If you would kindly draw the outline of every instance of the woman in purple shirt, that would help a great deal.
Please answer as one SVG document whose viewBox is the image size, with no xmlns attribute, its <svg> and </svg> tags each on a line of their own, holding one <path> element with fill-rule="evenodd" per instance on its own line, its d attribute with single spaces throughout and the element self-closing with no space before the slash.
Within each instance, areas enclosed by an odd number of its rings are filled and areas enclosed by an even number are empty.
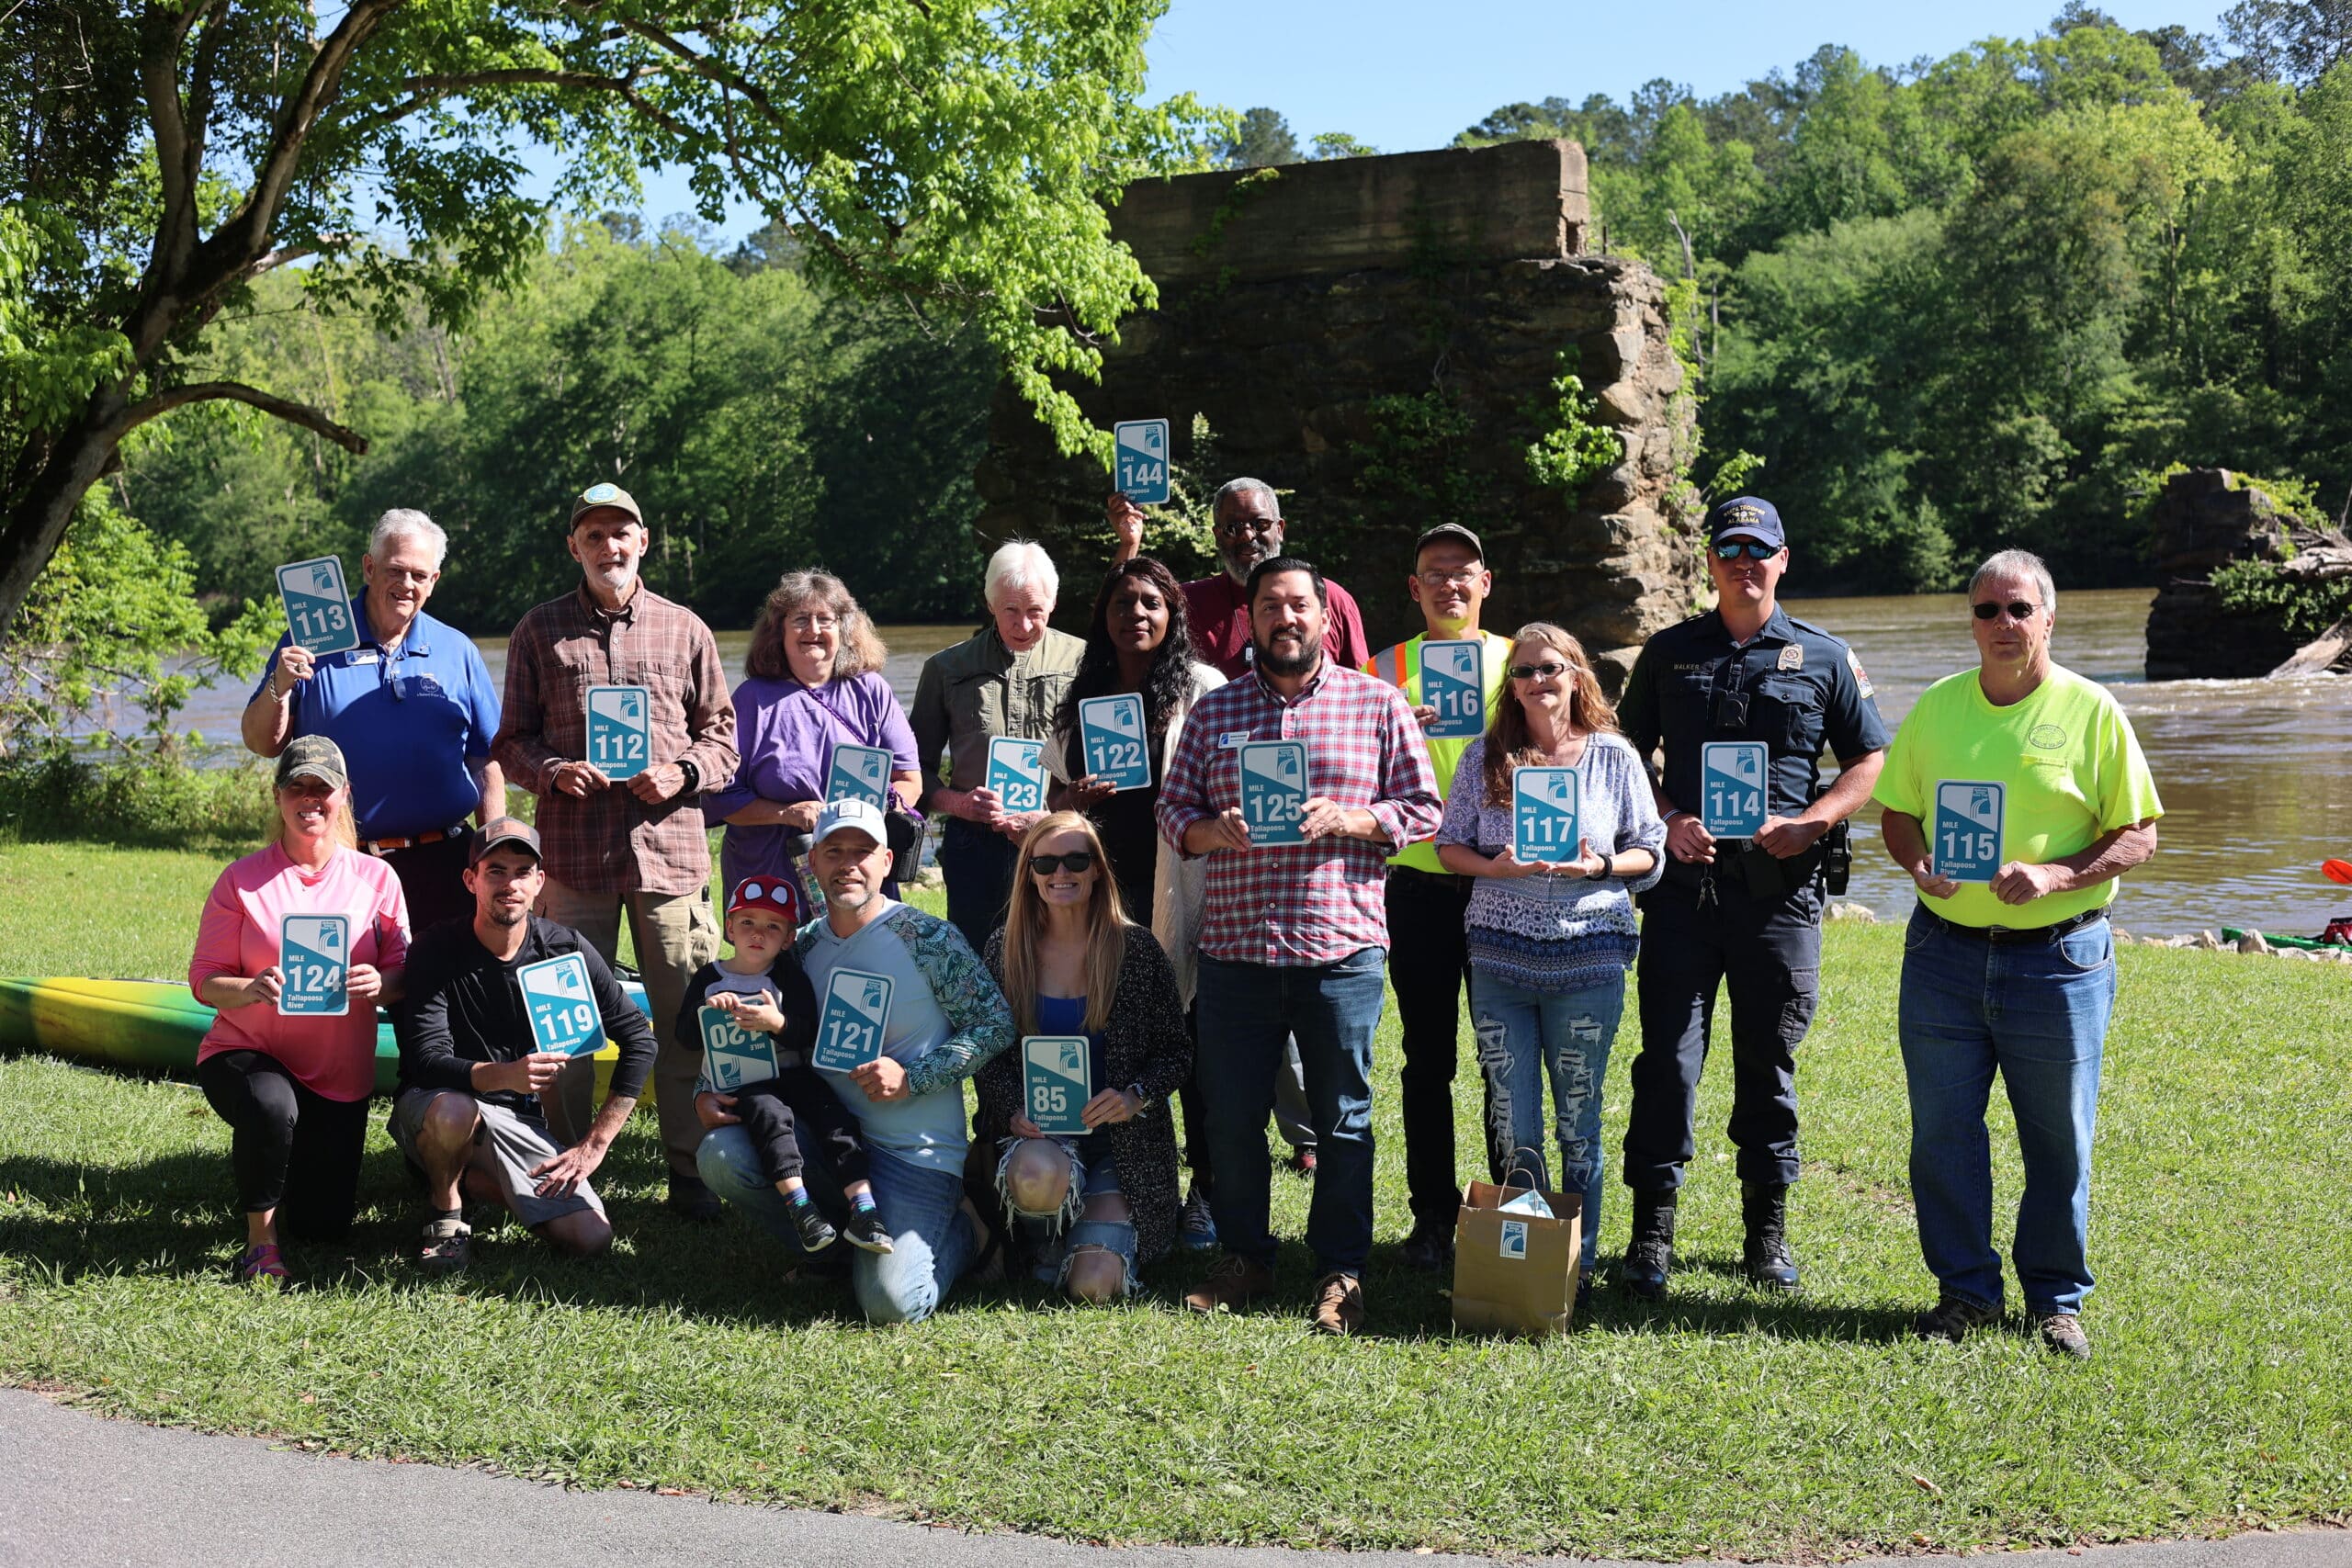
<svg viewBox="0 0 2352 1568">
<path fill-rule="evenodd" d="M 803 864 L 808 839 L 824 801 L 835 747 L 846 744 L 880 748 L 891 753 L 888 790 L 898 821 L 918 795 L 918 775 L 912 730 L 881 671 L 887 653 L 869 619 L 840 580 L 823 571 L 799 570 L 786 574 L 764 602 L 746 657 L 746 678 L 732 694 L 741 761 L 730 785 L 706 796 L 705 812 L 727 824 L 722 845 L 722 886 L 733 887 L 751 875 L 794 877 L 806 886 Z M 812 887 L 810 908 L 821 908 L 821 897 Z M 885 884 L 885 893 L 896 897 L 895 880 Z"/>
</svg>

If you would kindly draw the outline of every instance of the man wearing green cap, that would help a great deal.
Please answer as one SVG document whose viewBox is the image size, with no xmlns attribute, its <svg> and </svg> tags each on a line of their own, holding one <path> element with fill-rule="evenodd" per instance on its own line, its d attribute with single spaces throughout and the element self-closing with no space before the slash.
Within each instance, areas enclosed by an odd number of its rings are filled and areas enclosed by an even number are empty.
<svg viewBox="0 0 2352 1568">
<path fill-rule="evenodd" d="M 692 1218 L 715 1218 L 719 1207 L 695 1168 L 701 1131 L 693 1105 L 700 1043 L 674 1039 L 673 1027 L 689 976 L 717 953 L 718 934 L 707 904 L 710 867 L 701 793 L 729 782 L 738 764 L 732 700 L 711 631 L 695 614 L 645 588 L 638 572 L 650 537 L 637 502 L 620 486 L 603 482 L 582 491 L 571 506 L 565 547 L 583 573 L 577 590 L 526 612 L 510 638 L 503 721 L 492 751 L 511 783 L 535 793 L 547 874 L 537 913 L 582 935 L 609 964 L 616 955 L 620 919 L 628 916 L 659 1043 L 652 1077 L 670 1174 L 670 1206 Z M 587 694 L 596 685 L 641 691 L 648 753 L 634 774 L 589 761 Z M 588 1132 L 594 1072 L 583 1058 L 546 1098 L 549 1126 L 569 1145 Z"/>
</svg>

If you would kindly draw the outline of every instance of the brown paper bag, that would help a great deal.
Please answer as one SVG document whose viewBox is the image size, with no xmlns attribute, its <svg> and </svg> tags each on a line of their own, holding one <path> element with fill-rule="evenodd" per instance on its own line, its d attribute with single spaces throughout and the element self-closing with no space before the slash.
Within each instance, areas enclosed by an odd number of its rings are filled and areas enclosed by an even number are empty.
<svg viewBox="0 0 2352 1568">
<path fill-rule="evenodd" d="M 1474 1332 L 1536 1336 L 1566 1332 L 1574 1312 L 1581 1240 L 1581 1194 L 1542 1193 L 1555 1217 L 1500 1213 L 1500 1206 L 1529 1190 L 1472 1181 L 1458 1214 L 1452 1311 L 1456 1326 Z"/>
</svg>

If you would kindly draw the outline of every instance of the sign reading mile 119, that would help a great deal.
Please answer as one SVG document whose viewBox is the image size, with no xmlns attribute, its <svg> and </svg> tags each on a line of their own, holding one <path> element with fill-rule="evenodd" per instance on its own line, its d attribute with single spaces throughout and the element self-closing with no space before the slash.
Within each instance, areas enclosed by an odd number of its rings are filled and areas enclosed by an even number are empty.
<svg viewBox="0 0 2352 1568">
<path fill-rule="evenodd" d="M 1163 418 L 1117 423 L 1114 426 L 1114 472 L 1117 491 L 1136 505 L 1162 504 L 1170 499 L 1168 463 L 1170 422 Z"/>
</svg>

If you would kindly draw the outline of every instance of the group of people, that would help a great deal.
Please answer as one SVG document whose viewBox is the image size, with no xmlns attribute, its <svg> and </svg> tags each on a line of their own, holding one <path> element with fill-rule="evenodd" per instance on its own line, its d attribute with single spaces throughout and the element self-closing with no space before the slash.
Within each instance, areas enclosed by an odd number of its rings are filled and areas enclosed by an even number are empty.
<svg viewBox="0 0 2352 1568">
<path fill-rule="evenodd" d="M 650 1077 L 674 1211 L 705 1220 L 733 1205 L 791 1253 L 841 1265 L 870 1320 L 920 1320 L 964 1278 L 1013 1267 L 1088 1303 L 1121 1299 L 1174 1247 L 1223 1250 L 1186 1304 L 1236 1310 L 1274 1288 L 1270 1118 L 1310 1175 L 1311 1323 L 1333 1334 L 1357 1328 L 1374 1232 L 1371 1068 L 1385 986 L 1397 998 L 1411 1265 L 1445 1269 L 1461 1202 L 1452 1095 L 1466 989 L 1491 1179 L 1555 1191 L 1578 1211 L 1589 1277 L 1605 1191 L 1601 1093 L 1632 973 L 1640 1037 L 1620 1171 L 1634 1210 L 1618 1282 L 1641 1299 L 1664 1295 L 1717 992 L 1727 989 L 1745 1271 L 1766 1289 L 1796 1290 L 1787 1198 L 1800 1173 L 1795 1062 L 1818 996 L 1821 919 L 1844 821 L 1876 797 L 1886 849 L 1917 883 L 1899 1004 L 1922 1253 L 1940 1289 L 1918 1331 L 1953 1338 L 2002 1313 L 1984 1114 L 1996 1072 L 2014 1104 L 2026 1172 L 2010 1261 L 2043 1340 L 2085 1356 L 2088 1179 L 2099 1059 L 2115 986 L 2106 913 L 2120 874 L 2154 852 L 2160 803 L 2128 722 L 2105 691 L 2052 661 L 2056 590 L 2036 558 L 2007 550 L 1983 563 L 1967 591 L 1980 664 L 1935 684 L 1891 738 L 1854 650 L 1778 605 L 1789 542 L 1770 503 L 1743 496 L 1709 512 L 1705 550 L 1716 606 L 1650 638 L 1612 705 L 1590 654 L 1559 625 L 1483 626 L 1495 576 L 1471 527 L 1444 522 L 1416 539 L 1404 586 L 1422 631 L 1375 653 L 1354 599 L 1287 546 L 1277 492 L 1243 478 L 1215 498 L 1216 576 L 1185 583 L 1141 550 L 1142 512 L 1110 499 L 1116 553 L 1081 637 L 1053 629 L 1059 574 L 1037 545 L 1006 544 L 986 566 L 987 625 L 927 661 L 902 712 L 873 625 L 839 578 L 797 570 L 767 597 L 731 694 L 709 628 L 638 579 L 649 533 L 635 499 L 609 483 L 577 497 L 564 538 L 582 581 L 514 628 L 502 694 L 469 641 L 424 614 L 447 541 L 422 513 L 388 512 L 368 543 L 357 649 L 319 656 L 282 644 L 244 715 L 248 746 L 277 760 L 277 840 L 222 872 L 201 926 L 190 983 L 219 1011 L 198 1077 L 232 1131 L 248 1278 L 285 1273 L 277 1230 L 330 1235 L 350 1224 L 374 1054 L 373 1008 L 331 1016 L 280 1009 L 279 922 L 289 912 L 349 916 L 348 996 L 392 1008 L 401 1059 L 390 1130 L 426 1190 L 422 1266 L 459 1269 L 471 1254 L 464 1200 L 498 1203 L 557 1247 L 589 1254 L 613 1234 L 591 1179 Z M 1513 774 L 1529 766 L 1576 773 L 1578 838 L 1535 860 L 1515 848 Z M 587 693 L 606 684 L 649 694 L 650 756 L 624 780 L 586 761 Z M 580 1025 L 619 1046 L 605 1093 L 516 971 L 577 953 Z M 1083 1042 L 1091 1098 L 1049 1131 L 1025 1092 L 1022 1040 Z M 1708 831 L 1711 744 L 1761 743 L 1760 820 L 1742 838 Z M 1144 713 L 1147 784 L 1090 768 L 1080 704 L 1130 694 Z M 1300 741 L 1306 769 L 1283 828 L 1244 807 L 1244 749 Z M 1470 641 L 1482 649 L 1478 733 L 1441 721 L 1423 647 Z M 945 920 L 899 900 L 929 816 L 941 818 Z M 990 742 L 1036 742 L 1049 786 L 1035 799 L 991 785 Z M 755 1078 L 717 1070 L 703 1033 L 713 1018 L 765 1053 Z M 835 790 L 834 752 L 849 745 L 888 754 L 885 789 Z M 625 915 L 648 1004 L 641 1013 L 614 975 Z M 707 823 L 722 824 L 723 925 L 710 915 Z M 536 796 L 535 824 L 505 814 L 509 785 Z M 1965 821 L 1948 803 L 1963 782 L 1980 812 Z"/>
</svg>

